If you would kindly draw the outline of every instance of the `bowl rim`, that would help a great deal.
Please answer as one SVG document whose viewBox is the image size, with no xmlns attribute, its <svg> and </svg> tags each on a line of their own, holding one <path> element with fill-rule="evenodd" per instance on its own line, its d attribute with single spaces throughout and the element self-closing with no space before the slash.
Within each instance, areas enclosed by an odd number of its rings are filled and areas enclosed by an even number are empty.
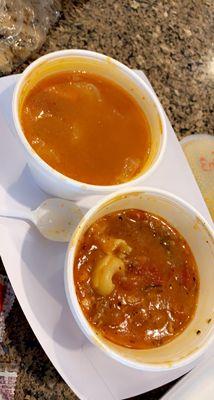
<svg viewBox="0 0 214 400">
<path fill-rule="evenodd" d="M 64 282 L 66 297 L 71 311 L 78 325 L 88 339 L 108 356 L 128 367 L 144 371 L 167 371 L 184 367 L 192 363 L 203 354 L 214 340 L 214 325 L 210 326 L 209 336 L 200 347 L 197 347 L 189 354 L 176 361 L 159 363 L 132 361 L 124 356 L 120 355 L 115 351 L 110 348 L 107 344 L 103 342 L 101 336 L 97 336 L 95 330 L 93 329 L 84 315 L 80 306 L 77 298 L 73 276 L 73 264 L 75 252 L 84 227 L 97 212 L 101 208 L 110 201 L 119 196 L 137 192 L 158 195 L 165 197 L 170 201 L 180 204 L 189 213 L 195 216 L 203 225 L 208 232 L 214 244 L 214 230 L 210 224 L 206 220 L 192 205 L 178 196 L 165 190 L 160 189 L 153 187 L 143 186 L 141 187 L 132 187 L 118 191 L 109 195 L 102 199 L 93 207 L 87 212 L 78 225 L 73 234 L 68 245 L 64 267 Z"/>
<path fill-rule="evenodd" d="M 107 192 L 107 193 L 127 187 L 129 185 L 133 185 L 139 183 L 149 177 L 157 168 L 161 162 L 166 149 L 167 137 L 167 123 L 164 111 L 157 97 L 150 86 L 133 70 L 122 63 L 112 58 L 101 53 L 87 50 L 75 49 L 67 49 L 52 52 L 45 55 L 32 62 L 23 72 L 14 89 L 12 101 L 12 112 L 15 129 L 19 140 L 22 144 L 27 152 L 29 157 L 46 172 L 49 176 L 53 176 L 63 182 L 67 185 L 79 189 L 89 190 L 93 192 Z M 101 61 L 111 60 L 111 63 L 126 73 L 129 78 L 140 88 L 144 90 L 152 101 L 158 113 L 161 123 L 162 130 L 160 143 L 156 159 L 151 166 L 146 171 L 141 173 L 135 178 L 129 181 L 120 184 L 108 185 L 96 185 L 82 182 L 66 176 L 53 168 L 41 158 L 31 146 L 24 134 L 19 116 L 19 95 L 21 92 L 22 86 L 29 74 L 41 64 L 54 59 L 66 58 L 68 57 L 79 57 L 95 59 Z"/>
</svg>

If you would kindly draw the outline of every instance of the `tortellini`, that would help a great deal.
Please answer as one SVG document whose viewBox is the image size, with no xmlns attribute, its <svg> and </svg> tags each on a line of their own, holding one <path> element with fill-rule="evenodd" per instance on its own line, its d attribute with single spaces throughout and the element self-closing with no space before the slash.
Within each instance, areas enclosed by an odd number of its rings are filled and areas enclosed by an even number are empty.
<svg viewBox="0 0 214 400">
<path fill-rule="evenodd" d="M 119 258 L 111 254 L 107 254 L 95 265 L 92 279 L 93 285 L 96 290 L 100 295 L 107 296 L 113 291 L 115 286 L 112 280 L 113 277 L 116 272 L 124 273 L 125 269 L 125 266 L 123 261 Z"/>
<path fill-rule="evenodd" d="M 133 249 L 127 244 L 125 240 L 108 236 L 104 234 L 96 238 L 99 240 L 100 244 L 105 255 L 94 267 L 93 276 L 93 285 L 96 290 L 100 295 L 107 296 L 113 291 L 115 286 L 112 280 L 115 273 L 119 272 L 124 273 L 125 271 L 125 266 L 124 262 L 126 257 Z"/>
</svg>

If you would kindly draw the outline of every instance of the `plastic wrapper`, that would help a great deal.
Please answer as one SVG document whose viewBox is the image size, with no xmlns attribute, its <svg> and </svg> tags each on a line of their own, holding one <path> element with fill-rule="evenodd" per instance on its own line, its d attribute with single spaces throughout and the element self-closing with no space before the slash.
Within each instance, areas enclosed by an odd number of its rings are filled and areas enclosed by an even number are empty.
<svg viewBox="0 0 214 400">
<path fill-rule="evenodd" d="M 0 363 L 0 399 L 5 400 L 13 400 L 14 398 L 15 388 L 17 377 L 18 371 L 18 367 L 8 363 Z"/>
<path fill-rule="evenodd" d="M 59 16 L 60 8 L 60 0 L 0 0 L 0 75 L 9 74 L 14 68 L 22 63 L 41 47 L 45 41 L 47 33 L 51 26 L 55 23 Z"/>
</svg>

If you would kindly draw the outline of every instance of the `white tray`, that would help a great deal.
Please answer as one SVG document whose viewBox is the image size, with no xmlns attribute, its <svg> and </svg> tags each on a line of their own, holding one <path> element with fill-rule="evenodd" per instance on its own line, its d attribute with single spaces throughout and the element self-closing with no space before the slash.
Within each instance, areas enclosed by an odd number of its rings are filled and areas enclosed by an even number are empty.
<svg viewBox="0 0 214 400">
<path fill-rule="evenodd" d="M 214 397 L 214 355 L 212 355 L 201 363 L 182 379 L 161 399 L 163 400 L 212 400 Z"/>
<path fill-rule="evenodd" d="M 173 371 L 160 373 L 142 372 L 130 369 L 109 358 L 86 339 L 77 326 L 71 314 L 66 301 L 63 282 L 63 268 L 66 246 L 43 239 L 34 227 L 30 226 L 27 222 L 0 218 L 0 251 L 7 273 L 23 311 L 37 338 L 55 367 L 69 386 L 81 399 L 92 400 L 118 400 L 130 397 L 145 392 L 162 385 L 180 376 L 189 370 L 192 366 Z M 35 184 L 30 174 L 21 150 L 13 136 L 13 127 L 11 111 L 11 101 L 13 88 L 19 77 L 14 75 L 0 79 L 0 208 L 34 208 L 47 197 Z M 196 207 L 208 221 L 212 223 L 209 213 L 172 128 L 168 122 L 168 145 L 164 160 L 157 172 L 146 180 L 145 185 L 152 186 L 168 190 L 182 197 Z M 85 198 L 80 202 L 88 208 L 95 203 L 97 196 L 90 198 Z M 142 79 L 147 80 L 143 73 L 139 72 Z"/>
</svg>

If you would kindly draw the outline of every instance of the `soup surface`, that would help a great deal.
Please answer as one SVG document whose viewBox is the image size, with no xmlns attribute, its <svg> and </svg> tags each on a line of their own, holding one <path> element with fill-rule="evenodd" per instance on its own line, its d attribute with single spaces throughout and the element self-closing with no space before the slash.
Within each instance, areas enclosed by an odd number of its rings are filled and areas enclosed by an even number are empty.
<svg viewBox="0 0 214 400">
<path fill-rule="evenodd" d="M 108 214 L 94 223 L 84 234 L 76 254 L 74 268 L 74 279 L 78 300 L 85 316 L 98 333 L 116 344 L 131 348 L 140 349 L 150 348 L 162 345 L 170 341 L 184 330 L 192 318 L 196 310 L 199 288 L 199 278 L 195 261 L 189 246 L 183 237 L 167 222 L 158 216 L 137 209 L 129 209 Z"/>
<path fill-rule="evenodd" d="M 52 75 L 42 80 L 29 92 L 24 100 L 20 113 L 22 128 L 27 139 L 38 155 L 52 167 L 63 174 L 76 180 L 87 183 L 99 185 L 107 185 L 118 184 L 130 180 L 140 173 L 150 153 L 150 130 L 148 122 L 141 108 L 133 97 L 121 87 L 110 80 L 94 74 L 81 72 L 65 72 Z"/>
</svg>

